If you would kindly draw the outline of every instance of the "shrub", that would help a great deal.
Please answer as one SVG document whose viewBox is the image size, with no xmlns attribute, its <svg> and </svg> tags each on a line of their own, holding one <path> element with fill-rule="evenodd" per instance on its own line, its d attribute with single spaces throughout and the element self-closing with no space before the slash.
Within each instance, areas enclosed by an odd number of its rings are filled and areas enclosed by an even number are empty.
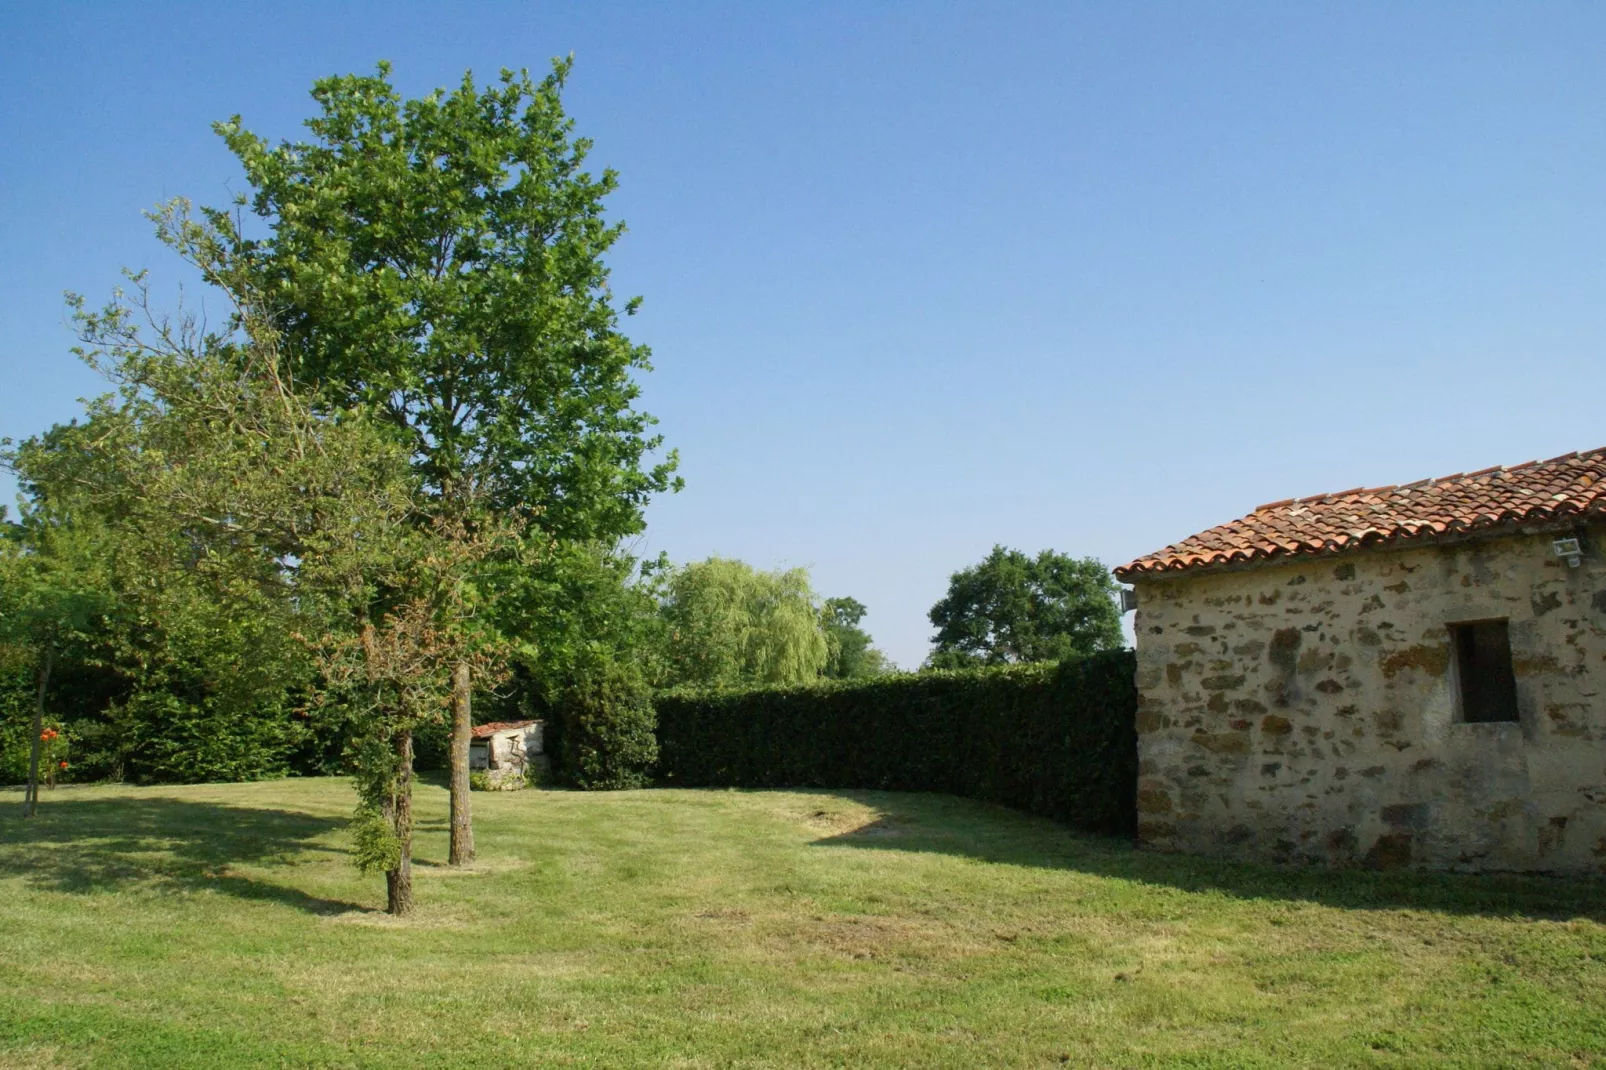
<svg viewBox="0 0 1606 1070">
<path fill-rule="evenodd" d="M 536 778 L 528 774 L 516 775 L 502 775 L 494 780 L 488 771 L 475 771 L 470 773 L 469 782 L 471 791 L 512 791 L 523 790 L 536 782 Z"/>
<path fill-rule="evenodd" d="M 800 787 L 946 792 L 1021 809 L 1091 831 L 1130 833 L 1135 828 L 1136 758 L 1134 656 L 1130 651 L 1114 651 L 1053 664 L 894 675 L 867 679 L 721 693 L 669 693 L 656 699 L 662 781 L 685 786 Z"/>
<path fill-rule="evenodd" d="M 561 725 L 559 751 L 563 773 L 574 785 L 586 789 L 618 789 L 642 787 L 649 783 L 651 769 L 659 754 L 654 732 L 656 720 L 650 691 L 635 667 L 604 658 L 584 664 L 559 699 Z"/>
</svg>

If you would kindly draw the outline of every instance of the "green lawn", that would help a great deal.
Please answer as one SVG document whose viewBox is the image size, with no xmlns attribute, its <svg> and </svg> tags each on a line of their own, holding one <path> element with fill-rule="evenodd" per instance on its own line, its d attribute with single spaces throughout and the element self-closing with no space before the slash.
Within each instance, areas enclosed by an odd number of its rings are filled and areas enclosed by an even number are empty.
<svg viewBox="0 0 1606 1070">
<path fill-rule="evenodd" d="M 295 780 L 260 784 L 174 788 L 72 787 L 48 793 L 39 819 L 22 821 L 19 791 L 0 791 L 0 1067 L 449 1066 L 1409 1066 L 1606 1066 L 1606 885 L 1590 882 L 1285 872 L 1150 855 L 1014 813 L 947 797 L 899 794 L 658 791 L 589 794 L 539 791 L 475 796 L 481 863 L 469 874 L 445 870 L 445 792 L 421 790 L 417 918 L 398 923 L 377 912 L 383 884 L 350 868 L 342 824 L 354 801 L 345 780 Z"/>
</svg>

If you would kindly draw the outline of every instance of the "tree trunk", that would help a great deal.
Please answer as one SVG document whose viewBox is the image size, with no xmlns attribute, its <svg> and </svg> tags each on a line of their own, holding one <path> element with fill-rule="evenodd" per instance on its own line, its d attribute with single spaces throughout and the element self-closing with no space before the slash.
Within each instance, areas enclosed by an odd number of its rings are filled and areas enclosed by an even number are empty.
<svg viewBox="0 0 1606 1070">
<path fill-rule="evenodd" d="M 25 817 L 33 817 L 37 810 L 39 795 L 39 766 L 43 741 L 45 701 L 47 688 L 53 664 L 54 650 L 47 646 L 42 653 L 38 669 L 38 683 L 32 741 L 30 751 L 28 783 L 25 796 Z"/>
<path fill-rule="evenodd" d="M 452 726 L 449 761 L 450 781 L 450 835 L 449 864 L 455 866 L 467 865 L 475 859 L 469 776 L 469 756 L 472 725 L 471 696 L 471 669 L 467 663 L 459 663 L 453 671 Z"/>
<path fill-rule="evenodd" d="M 411 729 L 398 732 L 395 746 L 398 766 L 395 792 L 388 807 L 400 848 L 398 862 L 395 868 L 387 872 L 387 913 L 399 917 L 409 915 L 413 909 L 411 870 L 411 845 L 413 826 L 411 800 L 413 770 L 413 743 Z"/>
</svg>

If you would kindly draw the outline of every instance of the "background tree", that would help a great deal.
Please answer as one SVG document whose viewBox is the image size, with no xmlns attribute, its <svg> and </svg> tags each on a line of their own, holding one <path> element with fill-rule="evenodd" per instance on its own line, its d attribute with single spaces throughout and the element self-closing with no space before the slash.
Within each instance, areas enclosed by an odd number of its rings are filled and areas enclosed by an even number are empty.
<svg viewBox="0 0 1606 1070">
<path fill-rule="evenodd" d="M 537 565 L 502 571 L 492 579 L 497 598 L 492 609 L 500 631 L 536 637 L 519 645 L 519 673 L 526 678 L 532 708 L 516 711 L 522 716 L 556 707 L 560 693 L 583 675 L 592 676 L 598 659 L 632 667 L 636 675 L 650 684 L 662 680 L 664 623 L 658 611 L 663 577 L 669 567 L 665 558 L 643 561 L 604 541 L 555 541 Z"/>
<path fill-rule="evenodd" d="M 188 535 L 157 558 L 128 518 L 135 503 L 118 465 L 108 463 L 108 444 L 117 436 L 116 413 L 100 413 L 25 442 L 7 457 L 27 497 L 16 536 L 45 562 L 73 546 L 71 566 L 58 569 L 102 606 L 56 661 L 50 699 L 75 747 L 74 767 L 83 776 L 149 781 L 245 780 L 284 774 L 299 750 L 310 756 L 328 748 L 319 735 L 339 735 L 338 726 L 304 715 L 304 697 L 313 669 L 305 650 L 290 637 L 294 617 L 286 603 L 246 604 L 222 590 Z"/>
<path fill-rule="evenodd" d="M 560 716 L 559 755 L 570 783 L 590 791 L 648 787 L 651 771 L 657 760 L 656 719 L 651 690 L 634 661 L 616 659 L 608 650 L 598 647 L 580 657 L 555 703 Z"/>
<path fill-rule="evenodd" d="M 830 653 L 821 674 L 828 678 L 857 678 L 881 674 L 889 670 L 889 663 L 884 653 L 872 646 L 872 637 L 858 626 L 868 611 L 866 606 L 851 597 L 829 598 L 822 605 L 821 620 Z"/>
<path fill-rule="evenodd" d="M 1094 558 L 1077 559 L 1046 549 L 1033 558 L 1019 551 L 996 546 L 981 563 L 952 574 L 947 594 L 932 607 L 928 617 L 937 630 L 929 665 L 940 668 L 1056 660 L 1124 646 L 1114 580 L 1107 569 Z"/>
<path fill-rule="evenodd" d="M 322 113 L 307 122 L 312 140 L 272 146 L 233 119 L 216 127 L 243 166 L 253 193 L 239 201 L 267 225 L 266 238 L 248 238 L 225 211 L 211 213 L 211 223 L 230 238 L 232 256 L 273 315 L 294 374 L 339 404 L 367 406 L 403 436 L 419 477 L 428 517 L 476 523 L 488 516 L 517 517 L 540 539 L 607 543 L 640 530 L 647 497 L 673 486 L 674 455 L 653 465 L 652 417 L 636 409 L 635 373 L 649 369 L 648 350 L 622 335 L 602 259 L 624 230 L 603 220 L 602 202 L 617 184 L 612 170 L 593 176 L 583 168 L 591 142 L 574 136 L 560 97 L 571 61 L 563 60 L 540 82 L 504 69 L 497 84 L 479 89 L 468 74 L 457 88 L 406 101 L 393 89 L 386 63 L 373 75 L 321 79 L 312 91 Z M 473 855 L 467 772 L 471 680 L 462 669 L 454 675 L 451 862 L 462 863 Z"/>
<path fill-rule="evenodd" d="M 105 607 L 97 577 L 98 554 L 76 531 L 51 523 L 48 516 L 37 510 L 25 515 L 21 524 L 9 525 L 0 540 L 0 668 L 30 672 L 33 679 L 33 714 L 27 736 L 27 765 L 24 816 L 34 817 L 39 802 L 40 766 L 47 726 L 47 704 L 53 672 L 61 660 L 83 644 Z"/>
<path fill-rule="evenodd" d="M 671 686 L 718 687 L 801 682 L 817 678 L 826 666 L 830 651 L 806 569 L 762 572 L 741 561 L 715 557 L 672 570 L 666 580 L 661 612 L 665 627 L 665 683 Z"/>
</svg>

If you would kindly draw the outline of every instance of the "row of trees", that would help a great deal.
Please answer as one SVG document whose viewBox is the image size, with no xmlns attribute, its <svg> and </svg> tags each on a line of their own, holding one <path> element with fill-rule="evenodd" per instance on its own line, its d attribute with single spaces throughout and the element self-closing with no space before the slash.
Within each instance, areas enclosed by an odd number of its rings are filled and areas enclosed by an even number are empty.
<svg viewBox="0 0 1606 1070">
<path fill-rule="evenodd" d="M 393 912 L 409 910 L 410 787 L 416 730 L 449 715 L 453 865 L 474 857 L 466 759 L 473 698 L 524 662 L 583 661 L 608 651 L 569 640 L 572 607 L 541 604 L 540 595 L 564 584 L 567 564 L 640 531 L 649 497 L 677 487 L 674 462 L 635 403 L 649 354 L 619 330 L 637 302 L 614 303 L 603 258 L 624 229 L 602 214 L 617 177 L 585 169 L 589 142 L 576 136 L 560 100 L 570 64 L 560 60 L 543 80 L 505 70 L 497 82 L 403 100 L 388 72 L 318 81 L 309 139 L 272 145 L 233 119 L 216 127 L 241 164 L 250 190 L 229 208 L 193 210 L 178 201 L 156 213 L 157 235 L 229 303 L 219 325 L 153 310 L 142 275 L 98 312 L 75 300 L 82 356 L 118 386 L 78 421 L 10 451 L 29 503 L 5 541 L 5 626 L 33 663 L 41 696 L 63 657 L 73 656 L 105 689 L 117 733 L 158 725 L 140 760 L 189 764 L 222 739 L 246 767 L 320 733 L 292 731 L 293 720 L 336 719 L 358 772 L 360 857 L 386 872 Z M 219 726 L 247 720 L 269 738 L 246 741 Z"/>
<path fill-rule="evenodd" d="M 218 323 L 156 307 L 141 273 L 100 309 L 71 298 L 81 357 L 114 384 L 79 420 L 3 451 L 25 494 L 21 516 L 0 526 L 0 708 L 9 708 L 0 753 L 27 765 L 32 812 L 50 718 L 69 722 L 82 774 L 156 780 L 245 779 L 295 770 L 356 773 L 358 861 L 385 874 L 391 911 L 410 910 L 411 781 L 420 749 L 437 753 L 450 772 L 452 865 L 474 859 L 467 752 L 476 701 L 498 714 L 557 713 L 573 775 L 597 787 L 628 784 L 652 758 L 650 691 L 670 687 L 717 688 L 875 674 L 888 666 L 860 626 L 866 607 L 852 598 L 818 599 L 803 570 L 765 572 L 722 558 L 676 568 L 623 554 L 652 496 L 680 488 L 675 461 L 635 402 L 650 353 L 620 331 L 637 300 L 615 304 L 603 258 L 624 230 L 602 214 L 616 175 L 591 173 L 560 98 L 570 63 L 560 60 L 543 80 L 505 70 L 497 82 L 403 99 L 380 70 L 316 82 L 308 140 L 271 144 L 232 119 L 215 127 L 242 166 L 250 191 L 226 209 L 196 209 L 179 199 L 152 213 L 157 234 L 226 304 Z M 1042 659 L 1120 643 L 1106 574 L 1095 563 L 1001 551 L 961 575 L 931 617 L 940 629 L 933 665 Z"/>
</svg>

